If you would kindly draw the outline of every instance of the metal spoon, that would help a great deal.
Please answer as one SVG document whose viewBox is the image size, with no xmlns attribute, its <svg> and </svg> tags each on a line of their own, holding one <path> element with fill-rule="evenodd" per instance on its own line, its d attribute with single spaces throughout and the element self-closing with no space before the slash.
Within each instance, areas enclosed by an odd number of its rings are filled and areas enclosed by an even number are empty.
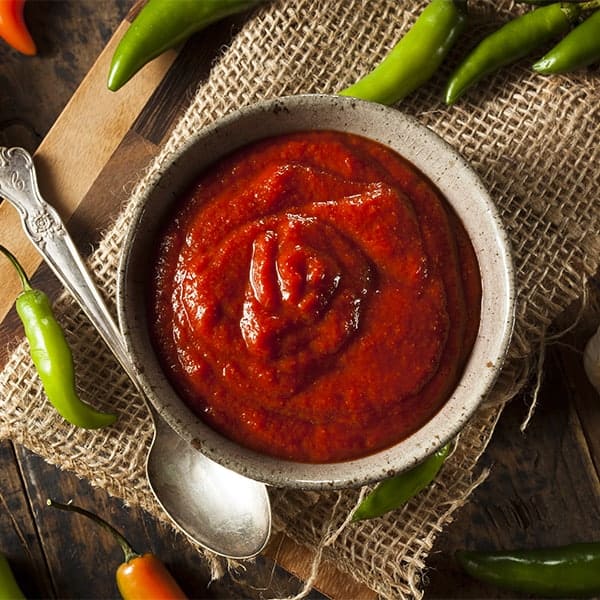
<svg viewBox="0 0 600 600">
<path fill-rule="evenodd" d="M 266 486 L 227 469 L 210 460 L 179 437 L 154 410 L 143 393 L 120 333 L 57 212 L 43 200 L 39 190 L 32 158 L 24 149 L 0 147 L 0 196 L 12 203 L 20 213 L 25 233 L 67 290 L 72 294 L 134 384 L 146 403 L 153 419 L 155 433 L 147 459 L 146 470 L 150 486 L 157 500 L 174 523 L 187 535 L 200 545 L 222 556 L 239 559 L 255 556 L 264 548 L 270 536 L 271 522 L 270 504 Z"/>
</svg>

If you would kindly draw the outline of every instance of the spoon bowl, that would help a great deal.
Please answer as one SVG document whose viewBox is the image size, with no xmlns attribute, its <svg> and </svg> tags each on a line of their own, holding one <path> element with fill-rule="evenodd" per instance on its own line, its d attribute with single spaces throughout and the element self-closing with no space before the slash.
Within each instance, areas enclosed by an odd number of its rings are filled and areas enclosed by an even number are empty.
<svg viewBox="0 0 600 600">
<path fill-rule="evenodd" d="M 155 415 L 155 439 L 147 459 L 147 474 L 159 503 L 175 523 L 190 537 L 203 546 L 220 555 L 237 559 L 251 558 L 260 552 L 268 542 L 271 528 L 271 519 L 269 498 L 264 484 L 245 478 L 209 459 L 184 441 L 159 417 Z"/>
</svg>

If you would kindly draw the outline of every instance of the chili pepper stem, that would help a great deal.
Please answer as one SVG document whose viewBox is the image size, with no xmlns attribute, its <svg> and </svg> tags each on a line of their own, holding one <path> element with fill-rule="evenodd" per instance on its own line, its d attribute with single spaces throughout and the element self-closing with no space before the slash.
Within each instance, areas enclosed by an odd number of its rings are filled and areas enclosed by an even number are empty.
<svg viewBox="0 0 600 600">
<path fill-rule="evenodd" d="M 595 10 L 599 8 L 600 8 L 600 0 L 586 0 L 586 1 L 579 3 L 578 6 L 584 11 L 588 11 Z"/>
<path fill-rule="evenodd" d="M 14 267 L 22 283 L 23 289 L 25 291 L 31 291 L 32 289 L 29 279 L 21 265 L 14 255 L 4 246 L 0 244 L 0 250 L 10 261 Z"/>
<path fill-rule="evenodd" d="M 561 3 L 561 8 L 566 17 L 570 22 L 571 24 L 575 24 L 583 12 L 595 10 L 600 8 L 600 0 L 586 0 L 579 2 L 571 2 Z"/>
<path fill-rule="evenodd" d="M 70 503 L 63 504 L 48 498 L 46 502 L 48 506 L 62 510 L 72 512 L 76 512 L 89 518 L 112 535 L 119 544 L 124 554 L 125 562 L 128 562 L 132 559 L 141 556 L 132 547 L 123 535 L 107 522 L 92 512 Z"/>
<path fill-rule="evenodd" d="M 78 513 L 90 519 L 111 534 L 121 547 L 125 560 L 116 570 L 116 584 L 123 600 L 144 600 L 152 598 L 167 600 L 187 600 L 187 597 L 163 563 L 152 554 L 148 553 L 142 555 L 136 552 L 122 534 L 106 521 L 94 513 L 70 503 L 63 504 L 47 498 L 47 506 L 67 511 Z"/>
<path fill-rule="evenodd" d="M 23 289 L 16 299 L 15 304 L 16 311 L 23 325 L 32 361 L 35 367 L 48 400 L 63 418 L 73 425 L 89 429 L 95 429 L 111 425 L 117 419 L 116 415 L 98 411 L 80 399 L 77 393 L 72 353 L 62 329 L 53 313 L 49 298 L 42 290 L 34 289 L 18 260 L 8 249 L 0 244 L 0 252 L 6 256 L 14 267 L 21 281 Z"/>
<path fill-rule="evenodd" d="M 502 26 L 481 40 L 458 66 L 447 82 L 444 97 L 446 104 L 452 105 L 472 86 L 483 78 L 508 65 L 523 58 L 547 44 L 557 37 L 565 35 L 577 21 L 583 11 L 591 9 L 600 4 L 600 0 L 589 0 L 583 3 L 567 3 L 557 2 L 536 8 L 508 21 Z"/>
</svg>

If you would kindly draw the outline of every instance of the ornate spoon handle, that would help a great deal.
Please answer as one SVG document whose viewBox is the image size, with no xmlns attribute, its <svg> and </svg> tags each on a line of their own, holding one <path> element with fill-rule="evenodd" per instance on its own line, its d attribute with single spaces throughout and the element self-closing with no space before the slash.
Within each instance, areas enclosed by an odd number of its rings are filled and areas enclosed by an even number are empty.
<svg viewBox="0 0 600 600">
<path fill-rule="evenodd" d="M 14 205 L 20 214 L 25 232 L 65 288 L 72 294 L 122 366 L 135 383 L 136 378 L 121 337 L 120 332 L 105 303 L 90 276 L 57 211 L 43 199 L 39 190 L 33 160 L 27 151 L 18 147 L 10 148 L 0 147 L 0 195 Z"/>
<path fill-rule="evenodd" d="M 182 531 L 201 545 L 225 556 L 236 558 L 246 558 L 258 554 L 268 542 L 271 526 L 271 518 L 269 498 L 264 484 L 249 479 L 213 462 L 181 439 L 155 412 L 142 390 L 116 324 L 88 272 L 57 212 L 43 200 L 39 191 L 32 157 L 24 149 L 0 147 L 0 195 L 13 204 L 20 213 L 26 234 L 67 290 L 73 295 L 140 392 L 153 418 L 155 435 L 147 459 L 146 470 L 150 486 L 161 506 Z"/>
</svg>

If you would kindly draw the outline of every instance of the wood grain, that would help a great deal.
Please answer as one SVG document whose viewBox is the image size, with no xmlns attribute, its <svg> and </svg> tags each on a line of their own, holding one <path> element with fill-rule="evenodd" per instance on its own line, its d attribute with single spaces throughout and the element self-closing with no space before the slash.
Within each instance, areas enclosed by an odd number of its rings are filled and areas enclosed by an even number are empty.
<svg viewBox="0 0 600 600">
<path fill-rule="evenodd" d="M 375 600 L 378 596 L 374 591 L 340 570 L 328 560 L 322 560 L 319 565 L 313 587 L 334 598 L 347 598 L 355 600 Z M 311 575 L 315 554 L 315 550 L 300 546 L 283 534 L 273 535 L 266 550 L 265 554 L 273 559 L 278 564 L 304 581 Z"/>
<path fill-rule="evenodd" d="M 600 496 L 598 478 L 600 459 L 600 399 L 586 381 L 581 368 L 580 352 L 590 330 L 575 330 L 568 346 L 556 346 L 549 352 L 538 410 L 526 434 L 518 432 L 529 397 L 527 392 L 515 399 L 505 412 L 481 465 L 491 467 L 491 475 L 437 540 L 431 557 L 425 598 L 502 598 L 515 597 L 469 579 L 456 566 L 452 557 L 455 549 L 550 545 L 589 538 L 600 539 Z M 4 440 L 0 445 L 1 498 L 0 551 L 6 552 L 28 598 L 115 598 L 114 570 L 122 557 L 110 539 L 69 515 L 50 511 L 44 504 L 48 494 L 63 500 L 71 498 L 110 519 L 141 551 L 150 550 L 161 556 L 191 597 L 242 598 L 288 597 L 300 591 L 303 583 L 279 566 L 306 578 L 312 554 L 285 539 L 274 538 L 268 552 L 242 571 L 230 573 L 211 584 L 208 567 L 184 537 L 137 508 L 124 506 L 119 500 L 50 465 L 23 448 Z M 219 48 L 234 29 L 212 28 L 186 45 L 165 72 L 142 85 L 146 103 L 133 110 L 123 98 L 124 108 L 116 117 L 119 128 L 105 127 L 102 118 L 87 118 L 87 110 L 101 110 L 107 119 L 113 112 L 95 106 L 97 96 L 84 90 L 96 77 L 96 92 L 104 85 L 103 62 L 96 63 L 60 119 L 77 114 L 71 130 L 77 132 L 79 157 L 71 157 L 71 167 L 55 177 L 51 160 L 46 160 L 47 171 L 43 192 L 69 216 L 69 226 L 81 251 L 87 254 L 130 191 L 138 175 L 161 145 L 196 84 L 206 76 Z M 0 131 L 0 144 L 20 144 L 34 151 L 129 8 L 131 0 L 81 0 L 77 2 L 40 0 L 26 4 L 34 33 L 40 38 L 41 56 L 28 61 L 0 48 Z M 54 295 L 61 291 L 57 282 L 24 239 L 13 209 L 0 204 L 0 242 L 17 244 L 16 250 L 37 284 Z M 324 567 L 316 587 L 335 598 L 370 598 L 372 593 L 328 566 Z M 0 302 L 0 361 L 20 327 L 11 309 L 3 320 L 13 295 L 6 265 L 0 264 L 4 305 Z M 42 146 L 56 161 L 69 142 L 68 120 L 62 133 L 49 133 Z M 92 130 L 113 140 L 101 142 L 97 158 Z M 77 103 L 83 99 L 90 105 L 76 113 Z M 308 598 L 324 598 L 315 588 Z M 81 172 L 85 174 L 81 181 L 69 181 Z M 142 80 L 150 76 L 151 69 L 140 74 Z M 87 150 L 82 145 L 86 136 L 91 144 Z M 118 102 L 110 95 L 101 101 Z"/>
<path fill-rule="evenodd" d="M 57 209 L 63 220 L 67 223 L 104 167 L 135 121 L 162 78 L 174 61 L 176 54 L 170 51 L 155 61 L 116 94 L 106 88 L 106 75 L 112 54 L 127 25 L 122 23 L 95 63 L 34 155 L 39 185 L 44 198 Z M 34 273 L 42 260 L 23 232 L 18 214 L 8 202 L 0 204 L 0 238 L 19 259 L 28 274 Z M 0 321 L 4 318 L 19 290 L 19 280 L 10 274 L 10 266 L 4 260 L 0 267 L 0 275 L 7 284 L 0 298 Z"/>
<path fill-rule="evenodd" d="M 549 347 L 544 369 L 545 376 L 534 418 L 524 434 L 519 431 L 525 415 L 527 392 L 510 404 L 503 415 L 481 465 L 492 468 L 491 476 L 474 494 L 471 500 L 458 514 L 455 522 L 435 545 L 430 564 L 428 598 L 472 598 L 491 597 L 506 598 L 515 596 L 465 577 L 453 560 L 453 552 L 462 548 L 493 550 L 513 548 L 553 546 L 583 541 L 600 540 L 600 482 L 598 471 L 597 439 L 600 429 L 598 404 L 600 399 L 585 376 L 580 354 L 591 332 L 589 328 L 581 327 L 558 345 Z"/>
<path fill-rule="evenodd" d="M 58 209 L 83 255 L 87 254 L 124 203 L 144 168 L 155 155 L 190 96 L 191 90 L 208 72 L 216 51 L 235 31 L 236 21 L 232 20 L 230 27 L 208 29 L 205 35 L 185 46 L 178 56 L 176 69 L 171 69 L 177 53 L 171 52 L 146 67 L 130 83 L 115 94 L 106 90 L 105 79 L 109 59 L 127 24 L 122 23 L 40 145 L 34 156 L 42 195 Z M 100 598 L 117 596 L 113 571 L 121 560 L 120 551 L 109 537 L 99 532 L 97 539 L 90 524 L 73 515 L 58 513 L 45 507 L 45 498 L 53 496 L 60 500 L 79 499 L 88 508 L 118 522 L 121 511 L 115 509 L 115 501 L 99 490 L 91 490 L 86 483 L 60 473 L 24 449 L 3 441 L 6 451 L 2 458 L 18 475 L 18 464 L 27 475 L 24 480 L 14 477 L 15 495 L 31 500 L 30 510 L 11 514 L 13 523 L 27 522 L 35 533 L 39 545 L 36 549 L 48 578 L 41 582 L 41 596 L 78 597 L 88 586 L 90 564 L 94 563 L 90 550 L 72 541 L 67 548 L 54 546 L 52 539 L 81 540 L 94 536 L 93 551 L 104 558 L 96 568 L 95 576 L 108 583 L 85 595 Z M 191 597 L 209 597 L 210 574 L 206 563 L 198 560 L 197 552 L 184 537 L 135 508 L 128 508 L 126 521 L 130 530 L 139 531 L 140 525 L 131 523 L 137 518 L 143 525 L 146 539 L 152 539 L 159 555 L 164 557 Z M 24 235 L 16 212 L 6 201 L 0 205 L 0 239 L 16 253 L 36 285 L 54 298 L 62 289 Z M 264 556 L 265 568 L 244 579 L 244 588 L 259 591 L 267 585 L 287 595 L 291 586 L 299 590 L 301 583 Z M 4 286 L 0 293 L 0 316 L 3 341 L 20 337 L 23 331 L 12 306 L 19 286 Z M 225 577 L 211 587 L 221 589 L 228 598 L 239 594 L 240 585 L 237 577 Z M 5 263 L 0 270 L 6 281 L 16 280 Z M 28 560 L 21 579 L 31 576 L 33 565 Z M 7 359 L 8 346 L 2 345 L 1 364 Z M 24 537 L 20 536 L 17 546 L 22 554 Z M 91 506 L 84 501 L 91 493 L 94 499 Z M 173 562 L 174 550 L 183 557 Z M 310 597 L 321 598 L 319 592 L 311 592 Z M 201 567 L 190 571 L 190 563 Z M 268 581 L 260 573 L 268 573 Z"/>
<path fill-rule="evenodd" d="M 36 526 L 26 497 L 22 492 L 23 482 L 13 446 L 9 441 L 1 441 L 0 446 L 0 463 L 3 467 L 2 472 L 2 485 L 0 489 L 0 510 L 4 517 L 0 523 L 0 550 L 7 558 L 22 590 L 27 597 L 40 597 L 52 589 L 52 584 L 50 574 L 46 564 L 44 555 L 39 545 L 39 538 Z"/>
<path fill-rule="evenodd" d="M 78 0 L 74 2 L 62 0 L 37 0 L 25 3 L 25 19 L 38 47 L 38 56 L 28 57 L 21 55 L 0 41 L 0 145 L 20 145 L 33 153 L 94 63 L 113 32 L 129 11 L 133 0 Z M 97 20 L 100 14 L 103 21 Z"/>
<path fill-rule="evenodd" d="M 110 535 L 82 516 L 56 510 L 47 506 L 45 501 L 49 497 L 62 502 L 71 500 L 103 517 L 124 534 L 138 552 L 152 552 L 163 559 L 167 567 L 175 574 L 190 597 L 210 597 L 207 587 L 210 577 L 208 566 L 197 559 L 197 555 L 193 549 L 179 539 L 180 562 L 197 563 L 196 568 L 188 572 L 184 578 L 178 571 L 182 568 L 174 560 L 173 553 L 163 547 L 170 542 L 172 548 L 177 537 L 163 525 L 156 523 L 141 511 L 125 507 L 100 490 L 92 490 L 85 481 L 74 478 L 55 480 L 52 469 L 37 456 L 19 449 L 21 463 L 29 472 L 38 473 L 37 477 L 28 479 L 26 489 L 32 500 L 32 509 L 49 571 L 52 575 L 52 588 L 57 598 L 81 598 L 84 590 L 87 598 L 119 598 L 115 580 L 116 569 L 123 561 L 123 554 L 119 546 Z M 89 587 L 90 573 L 93 569 L 93 579 L 102 583 L 96 587 Z M 158 540 L 153 544 L 148 544 L 149 537 Z M 134 527 L 132 517 L 137 520 Z"/>
</svg>

